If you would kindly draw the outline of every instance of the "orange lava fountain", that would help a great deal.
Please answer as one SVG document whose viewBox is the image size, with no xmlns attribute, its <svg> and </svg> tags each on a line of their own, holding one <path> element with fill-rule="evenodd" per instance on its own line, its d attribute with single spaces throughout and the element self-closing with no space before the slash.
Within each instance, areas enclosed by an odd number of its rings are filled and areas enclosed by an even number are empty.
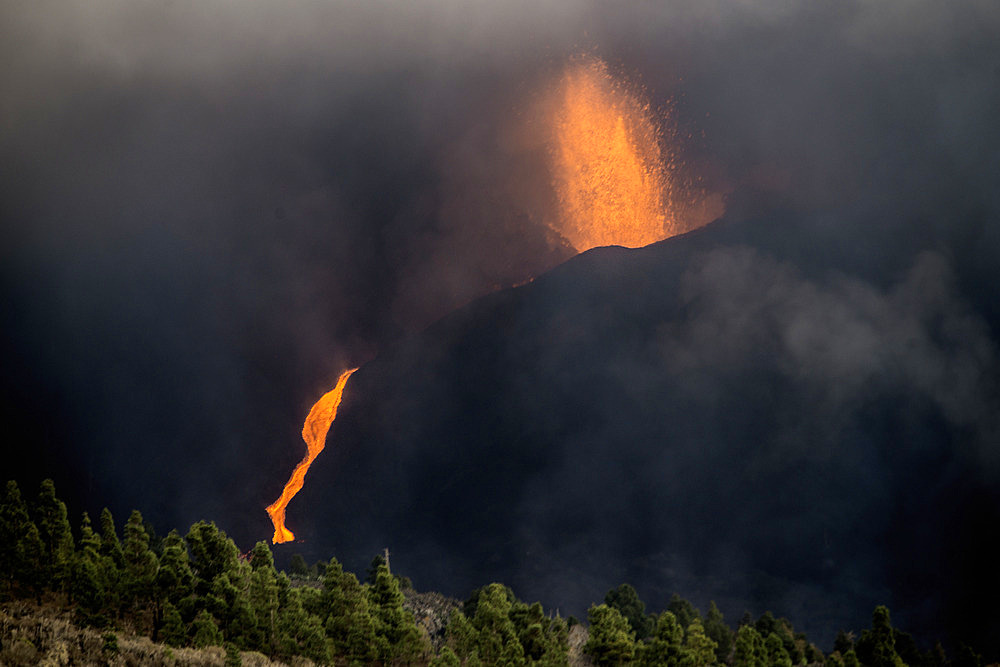
<svg viewBox="0 0 1000 667">
<path fill-rule="evenodd" d="M 266 509 L 275 528 L 273 543 L 277 544 L 292 541 L 295 535 L 285 527 L 285 513 L 287 505 L 303 486 L 306 473 L 317 456 L 324 448 L 328 432 L 336 416 L 349 377 L 358 369 L 354 368 L 343 372 L 339 377 L 334 388 L 322 396 L 312 407 L 305 421 L 301 435 L 307 446 L 307 455 L 296 467 L 278 499 Z"/>
<path fill-rule="evenodd" d="M 552 145 L 550 152 L 551 167 L 559 208 L 559 221 L 554 227 L 578 253 L 605 244 L 638 247 L 659 241 L 680 232 L 670 213 L 670 181 L 667 169 L 674 161 L 664 162 L 660 128 L 648 104 L 636 93 L 614 80 L 602 60 L 590 58 L 570 65 L 564 74 L 555 100 Z"/>
</svg>

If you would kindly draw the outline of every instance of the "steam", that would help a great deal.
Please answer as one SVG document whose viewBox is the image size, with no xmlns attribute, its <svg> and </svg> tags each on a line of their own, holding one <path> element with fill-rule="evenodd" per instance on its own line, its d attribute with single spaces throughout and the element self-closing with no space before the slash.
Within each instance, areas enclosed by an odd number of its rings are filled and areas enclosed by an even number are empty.
<svg viewBox="0 0 1000 667">
<path fill-rule="evenodd" d="M 841 450 L 846 427 L 860 405 L 902 387 L 911 401 L 932 403 L 955 429 L 975 436 L 959 444 L 965 457 L 991 481 L 1000 472 L 998 454 L 992 445 L 1000 435 L 1000 396 L 996 382 L 998 367 L 997 348 L 984 321 L 972 311 L 957 292 L 955 274 L 946 259 L 934 251 L 920 253 L 902 280 L 884 291 L 858 279 L 840 275 L 825 283 L 805 279 L 795 268 L 746 247 L 709 251 L 684 275 L 680 291 L 683 302 L 691 308 L 691 317 L 683 325 L 663 328 L 659 346 L 670 372 L 688 378 L 715 368 L 737 373 L 761 357 L 797 386 L 812 409 L 776 406 L 774 418 L 785 425 L 781 448 L 769 454 L 776 459 L 803 457 L 825 461 Z"/>
</svg>

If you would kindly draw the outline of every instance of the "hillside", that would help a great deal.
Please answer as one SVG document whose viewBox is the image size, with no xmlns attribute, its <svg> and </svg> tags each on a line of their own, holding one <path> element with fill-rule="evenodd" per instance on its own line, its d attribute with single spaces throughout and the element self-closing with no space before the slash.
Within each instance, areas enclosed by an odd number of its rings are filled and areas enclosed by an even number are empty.
<svg viewBox="0 0 1000 667">
<path fill-rule="evenodd" d="M 505 581 L 523 596 L 577 615 L 619 581 L 635 582 L 645 599 L 661 607 L 675 590 L 703 605 L 713 598 L 730 617 L 771 608 L 820 637 L 865 625 L 872 607 L 886 600 L 912 628 L 993 645 L 1000 636 L 1000 616 L 980 612 L 999 594 L 988 558 L 1000 513 L 990 443 L 995 442 L 997 394 L 989 379 L 997 366 L 978 294 L 964 287 L 946 254 L 929 248 L 927 238 L 839 237 L 828 222 L 789 212 L 758 217 L 734 215 L 692 233 L 637 250 L 599 247 L 524 285 L 483 298 L 381 354 L 353 376 L 324 453 L 288 513 L 311 554 L 333 551 L 353 568 L 387 544 L 400 566 L 425 585 L 455 596 L 485 580 Z"/>
</svg>

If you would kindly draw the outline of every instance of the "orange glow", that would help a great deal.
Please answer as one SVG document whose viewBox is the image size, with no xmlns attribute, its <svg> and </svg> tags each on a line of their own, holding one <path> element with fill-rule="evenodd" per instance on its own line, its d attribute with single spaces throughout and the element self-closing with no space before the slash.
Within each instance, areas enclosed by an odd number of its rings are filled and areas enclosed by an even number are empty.
<svg viewBox="0 0 1000 667">
<path fill-rule="evenodd" d="M 296 466 L 279 499 L 266 508 L 275 529 L 272 543 L 277 544 L 292 541 L 295 535 L 285 527 L 285 513 L 287 505 L 303 486 L 306 473 L 317 456 L 324 448 L 328 432 L 336 416 L 349 377 L 358 369 L 354 368 L 343 372 L 338 379 L 334 388 L 322 396 L 312 407 L 305 421 L 301 435 L 307 446 L 307 453 L 304 459 Z"/>
<path fill-rule="evenodd" d="M 638 94 L 615 82 L 603 61 L 591 58 L 570 64 L 562 77 L 555 102 L 550 157 L 552 174 L 559 207 L 558 222 L 553 226 L 579 253 L 597 246 L 616 245 L 638 248 L 687 230 L 679 228 L 671 209 L 671 181 L 667 167 L 673 167 L 676 159 L 671 155 L 664 161 L 661 130 L 649 106 Z"/>
</svg>

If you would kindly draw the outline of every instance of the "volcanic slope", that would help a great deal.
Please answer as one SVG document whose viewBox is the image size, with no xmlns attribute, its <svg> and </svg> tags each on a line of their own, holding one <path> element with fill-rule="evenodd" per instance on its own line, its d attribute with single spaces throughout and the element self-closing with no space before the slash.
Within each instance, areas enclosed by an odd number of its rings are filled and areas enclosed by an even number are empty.
<svg viewBox="0 0 1000 667">
<path fill-rule="evenodd" d="M 458 596 L 493 580 L 507 583 L 520 596 L 578 615 L 621 581 L 633 583 L 652 609 L 661 609 L 675 591 L 703 606 L 713 598 L 732 621 L 746 610 L 782 614 L 819 641 L 831 641 L 837 629 L 863 629 L 875 604 L 889 604 L 900 626 L 930 636 L 963 637 L 985 647 L 999 635 L 993 602 L 1000 593 L 987 555 L 997 547 L 994 530 L 1000 511 L 990 443 L 996 435 L 995 341 L 944 254 L 923 248 L 917 239 L 869 238 L 863 246 L 837 235 L 825 217 L 773 212 L 756 218 L 723 219 L 697 231 L 640 249 L 596 248 L 525 285 L 480 299 L 364 365 L 352 379 L 327 446 L 288 515 L 305 540 L 294 548 L 337 557 L 356 570 L 387 545 L 396 568 L 422 587 Z"/>
</svg>

